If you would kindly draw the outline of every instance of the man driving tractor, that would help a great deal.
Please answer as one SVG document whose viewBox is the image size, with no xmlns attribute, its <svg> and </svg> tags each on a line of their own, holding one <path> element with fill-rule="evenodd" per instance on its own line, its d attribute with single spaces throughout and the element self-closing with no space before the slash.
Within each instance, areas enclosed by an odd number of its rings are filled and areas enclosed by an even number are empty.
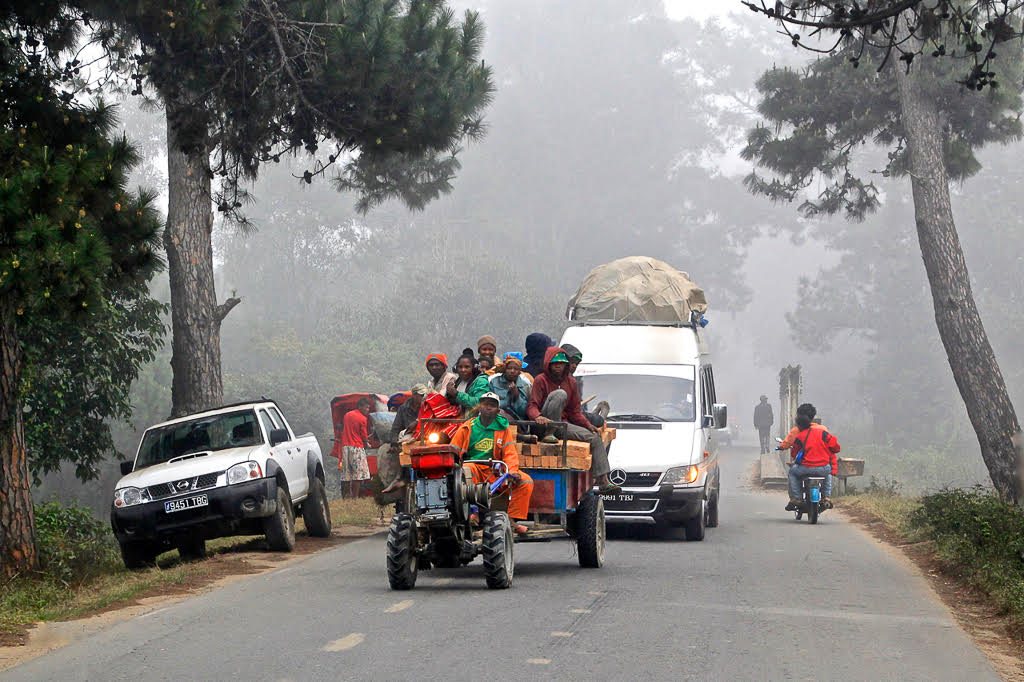
<svg viewBox="0 0 1024 682">
<path fill-rule="evenodd" d="M 519 535 L 526 535 L 529 529 L 521 523 L 527 518 L 530 499 L 534 485 L 531 477 L 519 469 L 517 452 L 515 446 L 516 440 L 507 420 L 499 414 L 499 396 L 491 391 L 480 396 L 477 415 L 460 425 L 451 440 L 451 444 L 459 448 L 464 455 L 465 468 L 471 473 L 473 483 L 484 483 L 491 484 L 500 477 L 492 465 L 480 462 L 474 464 L 473 460 L 502 460 L 507 467 L 510 478 L 508 513 L 513 525 L 513 531 Z"/>
</svg>

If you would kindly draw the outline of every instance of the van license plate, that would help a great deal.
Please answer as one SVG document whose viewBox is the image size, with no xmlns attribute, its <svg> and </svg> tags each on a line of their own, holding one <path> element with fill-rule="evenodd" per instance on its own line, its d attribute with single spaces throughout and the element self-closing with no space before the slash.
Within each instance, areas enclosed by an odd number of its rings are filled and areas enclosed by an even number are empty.
<svg viewBox="0 0 1024 682">
<path fill-rule="evenodd" d="M 165 512 L 169 513 L 186 510 L 192 508 L 208 506 L 208 495 L 199 495 L 193 497 L 178 499 L 165 502 Z"/>
<path fill-rule="evenodd" d="M 630 494 L 619 494 L 615 495 L 611 494 L 602 494 L 601 497 L 604 501 L 613 502 L 630 502 L 634 501 L 634 495 Z"/>
</svg>

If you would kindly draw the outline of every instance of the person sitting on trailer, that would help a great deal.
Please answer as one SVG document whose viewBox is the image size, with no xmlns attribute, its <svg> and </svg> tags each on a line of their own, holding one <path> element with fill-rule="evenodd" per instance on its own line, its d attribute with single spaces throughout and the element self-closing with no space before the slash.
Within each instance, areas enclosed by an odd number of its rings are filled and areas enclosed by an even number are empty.
<svg viewBox="0 0 1024 682">
<path fill-rule="evenodd" d="M 456 362 L 455 367 L 457 378 L 455 382 L 449 383 L 446 395 L 450 403 L 460 406 L 464 413 L 477 407 L 480 397 L 489 390 L 488 376 L 480 373 L 474 358 L 470 351 L 460 356 Z"/>
<path fill-rule="evenodd" d="M 592 460 L 590 472 L 598 485 L 598 491 L 603 494 L 613 494 L 621 492 L 621 487 L 607 479 L 610 469 L 606 447 L 598 430 L 582 413 L 577 381 L 568 373 L 569 358 L 561 347 L 551 346 L 544 354 L 544 371 L 534 379 L 527 411 L 528 417 L 543 426 L 553 421 L 568 422 L 565 435 L 568 439 L 589 443 Z M 553 431 L 553 427 L 549 427 L 544 442 L 558 442 Z"/>
<path fill-rule="evenodd" d="M 387 472 L 388 480 L 384 480 L 384 474 L 381 475 L 382 482 L 385 486 L 381 492 L 386 493 L 405 486 L 406 482 L 402 477 L 399 462 L 400 442 L 406 438 L 411 438 L 416 428 L 423 399 L 429 394 L 429 390 L 425 384 L 417 384 L 412 387 L 410 395 L 398 408 L 387 440 L 388 446 L 386 466 L 378 465 L 378 472 Z"/>
<path fill-rule="evenodd" d="M 554 345 L 553 341 L 548 335 L 539 332 L 535 332 L 528 335 L 525 340 L 525 350 L 523 371 L 531 382 L 535 380 L 544 370 L 544 358 L 546 350 Z"/>
<path fill-rule="evenodd" d="M 500 406 L 504 416 L 509 419 L 519 421 L 526 420 L 526 410 L 532 388 L 532 383 L 522 375 L 522 357 L 519 352 L 506 353 L 500 366 L 501 370 L 490 378 L 490 390 L 499 396 Z"/>
<path fill-rule="evenodd" d="M 485 357 L 489 357 L 492 365 L 496 364 L 497 347 L 495 337 L 490 335 L 485 334 L 478 339 L 477 344 L 477 357 L 482 360 Z"/>
<path fill-rule="evenodd" d="M 583 413 L 587 420 L 596 427 L 604 427 L 606 423 L 606 418 L 610 411 L 610 406 L 608 402 L 602 400 L 597 405 L 593 412 L 584 409 Z M 570 344 L 563 344 L 562 347 L 569 359 L 568 373 L 575 378 L 575 373 L 577 368 L 582 361 L 583 355 L 581 351 L 576 347 Z"/>
<path fill-rule="evenodd" d="M 447 371 L 448 359 L 448 355 L 441 353 L 433 353 L 427 356 L 426 364 L 426 368 L 430 377 L 426 383 L 430 394 L 438 393 L 442 394 L 446 393 L 448 384 L 457 381 L 457 377 L 454 373 Z"/>
<path fill-rule="evenodd" d="M 492 484 L 501 476 L 490 463 L 476 462 L 473 460 L 500 460 L 504 462 L 510 475 L 508 513 L 513 525 L 514 532 L 520 535 L 526 535 L 529 529 L 520 522 L 527 519 L 530 499 L 534 485 L 532 478 L 519 469 L 515 437 L 507 419 L 499 414 L 499 398 L 494 392 L 488 392 L 480 396 L 477 415 L 460 425 L 451 440 L 451 444 L 459 448 L 464 456 L 465 467 L 470 471 L 473 483 Z"/>
<path fill-rule="evenodd" d="M 477 366 L 481 373 L 490 376 L 494 375 L 494 367 L 495 365 L 493 356 L 483 355 L 477 359 Z"/>
</svg>

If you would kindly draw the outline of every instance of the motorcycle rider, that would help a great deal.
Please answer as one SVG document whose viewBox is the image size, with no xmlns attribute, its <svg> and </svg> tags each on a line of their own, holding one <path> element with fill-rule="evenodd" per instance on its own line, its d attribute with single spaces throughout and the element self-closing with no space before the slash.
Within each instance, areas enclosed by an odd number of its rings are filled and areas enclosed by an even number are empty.
<svg viewBox="0 0 1024 682">
<path fill-rule="evenodd" d="M 480 397 L 478 405 L 478 415 L 459 425 L 450 443 L 464 453 L 464 467 L 471 473 L 473 483 L 494 483 L 499 476 L 490 464 L 476 463 L 472 460 L 500 460 L 504 462 L 512 480 L 509 489 L 508 514 L 512 522 L 514 532 L 519 535 L 528 534 L 528 528 L 521 523 L 528 517 L 529 502 L 534 486 L 533 479 L 519 468 L 515 437 L 512 433 L 507 419 L 499 414 L 499 396 L 492 392 L 487 392 Z"/>
<path fill-rule="evenodd" d="M 797 408 L 796 426 L 779 446 L 779 450 L 790 450 L 792 464 L 788 473 L 790 498 L 785 510 L 790 511 L 797 509 L 802 502 L 802 479 L 811 476 L 822 476 L 825 480 L 823 501 L 827 509 L 832 507 L 831 495 L 832 485 L 832 477 L 838 474 L 838 464 L 836 455 L 841 449 L 837 438 L 820 424 L 812 423 L 817 411 L 811 403 L 804 403 Z"/>
</svg>

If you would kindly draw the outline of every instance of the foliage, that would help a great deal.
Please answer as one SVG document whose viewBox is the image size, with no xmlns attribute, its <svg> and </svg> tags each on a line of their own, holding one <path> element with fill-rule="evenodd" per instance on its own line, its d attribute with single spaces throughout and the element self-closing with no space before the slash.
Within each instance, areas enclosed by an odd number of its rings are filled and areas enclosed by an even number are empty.
<svg viewBox="0 0 1024 682">
<path fill-rule="evenodd" d="M 804 201 L 799 209 L 808 217 L 840 213 L 858 221 L 879 207 L 879 189 L 863 172 L 867 142 L 885 149 L 888 159 L 879 177 L 902 177 L 906 175 L 907 148 L 896 89 L 890 72 L 866 67 L 880 65 L 885 56 L 871 49 L 860 57 L 865 68 L 850 70 L 845 63 L 851 50 L 845 49 L 811 63 L 801 71 L 773 68 L 764 73 L 756 84 L 761 97 L 758 110 L 768 123 L 750 131 L 742 156 L 773 174 L 770 180 L 752 172 L 744 182 L 751 191 L 777 201 L 792 202 L 817 183 L 824 185 L 817 197 Z M 1018 114 L 1022 106 L 1019 85 L 982 93 L 964 91 L 944 77 L 939 63 L 929 63 L 919 80 L 940 112 L 945 128 L 944 150 L 949 178 L 960 181 L 975 174 L 981 168 L 974 151 L 986 144 L 1020 139 L 1022 129 Z M 1019 76 L 1021 61 L 1019 55 L 1006 61 Z"/>
<path fill-rule="evenodd" d="M 82 0 L 82 5 L 103 22 L 93 37 L 139 95 L 148 83 L 167 105 L 173 126 L 184 149 L 214 149 L 213 172 L 223 179 L 217 207 L 241 219 L 238 211 L 249 198 L 242 184 L 255 178 L 262 164 L 301 150 L 315 155 L 324 144 L 332 149 L 298 177 L 307 182 L 336 164 L 342 165 L 341 186 L 363 192 L 364 207 L 396 196 L 416 207 L 448 190 L 457 165 L 453 157 L 462 141 L 483 134 L 482 113 L 492 94 L 490 69 L 479 60 L 484 29 L 477 15 L 468 11 L 461 22 L 442 0 L 330 2 L 323 0 L 233 0 L 221 3 L 198 3 L 188 0 L 148 4 L 117 0 Z"/>
<path fill-rule="evenodd" d="M 84 582 L 102 573 L 109 572 L 116 569 L 120 563 L 120 554 L 109 526 L 95 518 L 89 509 L 74 505 L 62 506 L 55 500 L 35 507 L 37 540 L 41 570 L 48 578 L 64 584 Z"/>
<path fill-rule="evenodd" d="M 1024 4 L 1018 0 L 939 0 L 935 2 L 920 0 L 876 0 L 866 3 L 861 0 L 778 0 L 773 3 L 762 0 L 741 0 L 752 11 L 776 20 L 793 45 L 817 52 L 834 52 L 842 46 L 850 50 L 849 62 L 856 68 L 865 53 L 873 49 L 885 52 L 884 61 L 897 60 L 909 67 L 917 57 L 926 55 L 952 63 L 958 82 L 971 89 L 997 88 L 997 69 L 1004 78 L 996 47 L 1003 43 L 1021 37 L 1021 13 Z M 838 37 L 835 43 L 822 49 L 814 42 L 824 33 Z"/>
<path fill-rule="evenodd" d="M 993 597 L 1000 608 L 1013 616 L 1018 623 L 1024 623 L 1024 509 L 1003 502 L 989 489 L 977 486 L 970 489 L 947 489 L 922 498 L 920 508 L 910 518 L 911 525 L 935 543 L 936 550 L 950 568 Z"/>
</svg>

